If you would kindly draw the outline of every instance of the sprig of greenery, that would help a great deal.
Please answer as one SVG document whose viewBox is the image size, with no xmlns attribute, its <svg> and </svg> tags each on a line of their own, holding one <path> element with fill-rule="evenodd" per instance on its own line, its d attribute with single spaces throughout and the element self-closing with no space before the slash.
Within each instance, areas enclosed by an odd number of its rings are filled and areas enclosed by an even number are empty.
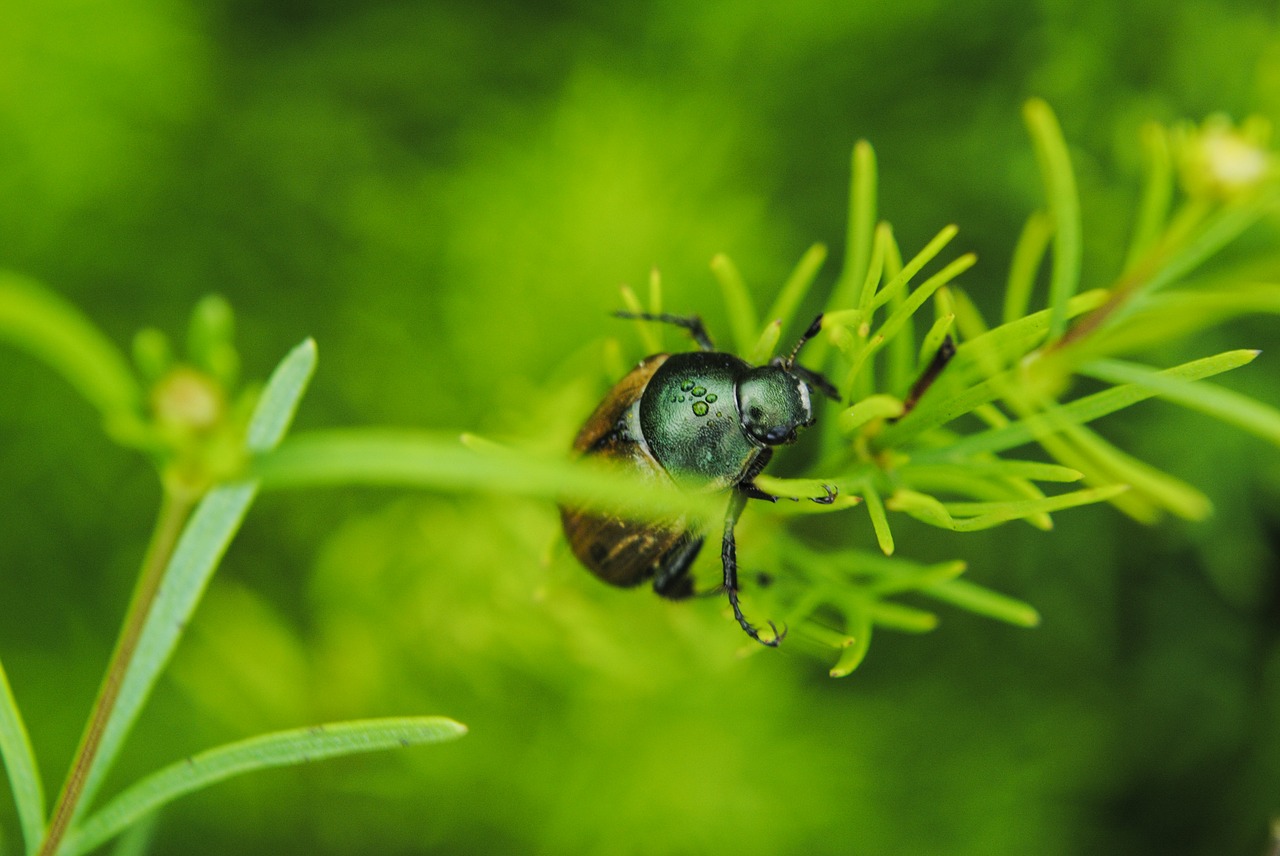
<svg viewBox="0 0 1280 856">
<path fill-rule="evenodd" d="M 96 812 L 91 811 L 94 798 L 258 491 L 258 481 L 243 474 L 248 459 L 274 450 L 286 432 L 315 367 L 316 345 L 308 339 L 287 355 L 261 391 L 251 386 L 235 393 L 239 361 L 231 343 L 232 315 L 224 300 L 209 297 L 195 307 L 184 362 L 174 361 L 166 336 L 146 329 L 135 339 L 134 356 L 148 393 L 109 340 L 72 306 L 29 279 L 0 272 L 0 337 L 32 353 L 58 371 L 101 412 L 110 435 L 122 444 L 145 451 L 157 467 L 163 488 L 162 508 L 117 644 L 67 777 L 47 821 L 38 764 L 17 701 L 0 666 L 0 750 L 16 802 L 28 856 L 69 856 L 93 849 L 180 796 L 239 773 L 339 755 L 453 739 L 466 732 L 461 725 L 436 716 L 340 723 L 249 739 L 181 761 L 137 783 Z"/>
<path fill-rule="evenodd" d="M 1249 364 L 1259 355 L 1255 350 L 1235 350 L 1162 369 L 1114 358 L 1250 313 L 1280 311 L 1280 288 L 1266 283 L 1191 284 L 1186 278 L 1264 215 L 1280 200 L 1271 157 L 1255 124 L 1238 131 L 1218 118 L 1198 128 L 1146 129 L 1147 180 L 1127 264 L 1108 287 L 1081 291 L 1083 217 L 1066 141 L 1048 104 L 1033 99 L 1024 110 L 1044 185 L 1048 209 L 1031 215 L 1014 251 L 999 325 L 991 327 L 959 283 L 976 259 L 964 253 L 928 272 L 958 233 L 949 226 L 904 264 L 889 224 L 875 221 L 875 158 L 866 142 L 855 147 L 846 263 L 824 308 L 825 341 L 806 355 L 834 378 L 848 405 L 822 428 L 820 462 L 796 485 L 832 484 L 865 500 L 816 509 L 828 513 L 863 505 L 886 562 L 898 564 L 893 512 L 948 531 L 974 531 L 1018 520 L 1049 530 L 1053 512 L 1104 501 L 1146 523 L 1167 512 L 1196 520 L 1209 512 L 1209 500 L 1194 488 L 1117 448 L 1085 425 L 1153 397 L 1190 407 L 1280 446 L 1280 410 L 1235 392 L 1202 383 L 1205 378 Z M 889 588 L 860 573 L 832 574 L 831 567 L 869 568 L 863 555 L 841 550 L 817 554 L 783 528 L 768 549 L 770 561 L 789 570 L 759 596 L 808 637 L 840 651 L 833 675 L 848 674 L 864 658 L 873 626 L 920 632 L 937 622 L 931 614 L 883 600 L 888 593 L 956 591 L 914 567 Z M 760 342 L 778 342 L 777 330 L 797 327 L 795 313 L 816 273 L 813 257 L 806 254 L 768 318 Z M 1022 625 L 1034 624 L 1034 610 L 968 582 L 951 604 Z M 959 341 L 951 363 L 918 403 L 907 401 L 908 388 L 925 370 L 947 336 Z M 1071 399 L 1075 375 L 1104 383 L 1104 389 Z M 1050 260 L 1045 308 L 1033 309 L 1040 269 Z M 1055 463 L 1003 457 L 1030 444 Z M 736 285 L 733 290 L 735 328 L 751 316 Z M 1086 486 L 1064 492 L 1046 492 L 1046 484 L 1080 482 Z M 769 489 L 786 496 L 784 482 L 768 479 Z M 1175 192 L 1176 164 L 1181 166 L 1181 197 Z M 719 258 L 717 268 L 737 271 L 727 259 Z M 758 362 L 770 355 L 758 348 L 750 353 Z M 754 337 L 735 330 L 739 344 Z"/>
</svg>

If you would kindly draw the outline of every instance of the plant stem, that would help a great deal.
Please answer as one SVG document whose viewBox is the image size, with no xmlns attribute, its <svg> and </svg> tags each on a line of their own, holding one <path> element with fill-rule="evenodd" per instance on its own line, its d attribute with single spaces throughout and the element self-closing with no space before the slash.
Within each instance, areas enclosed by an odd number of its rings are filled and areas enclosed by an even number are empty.
<svg viewBox="0 0 1280 856">
<path fill-rule="evenodd" d="M 194 505 L 195 497 L 187 492 L 165 487 L 155 526 L 121 631 L 79 746 L 52 814 L 48 830 L 38 856 L 55 856 L 76 812 L 90 770 L 96 757 L 107 723 L 116 704 L 124 677 L 135 652 L 143 627 L 180 534 Z"/>
</svg>

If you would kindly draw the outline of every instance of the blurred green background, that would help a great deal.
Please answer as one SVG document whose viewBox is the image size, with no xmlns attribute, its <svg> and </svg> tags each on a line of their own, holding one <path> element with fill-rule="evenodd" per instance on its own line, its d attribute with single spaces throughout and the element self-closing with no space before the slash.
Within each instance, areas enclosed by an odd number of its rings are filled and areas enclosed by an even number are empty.
<svg viewBox="0 0 1280 856">
<path fill-rule="evenodd" d="M 1274 5 L 1241 0 L 800 2 L 492 3 L 7 0 L 0 11 L 0 265 L 36 276 L 85 309 L 122 346 L 145 324 L 180 333 L 197 298 L 218 291 L 236 307 L 245 375 L 259 378 L 304 335 L 319 340 L 321 364 L 295 429 L 378 423 L 477 432 L 563 446 L 610 381 L 596 357 L 602 337 L 619 336 L 628 361 L 642 354 L 615 310 L 621 281 L 641 285 L 656 264 L 673 310 L 702 312 L 715 332 L 725 320 L 707 261 L 721 250 L 733 256 L 763 306 L 812 240 L 829 244 L 838 270 L 852 141 L 869 138 L 881 160 L 881 209 L 908 253 L 952 221 L 981 262 L 962 282 L 980 303 L 996 304 L 1017 232 L 1041 194 L 1019 107 L 1032 94 L 1050 101 L 1071 143 L 1084 204 L 1086 286 L 1105 286 L 1122 257 L 1140 177 L 1138 134 L 1143 121 L 1257 113 L 1280 121 L 1280 38 Z M 973 579 L 1036 604 L 1044 625 L 1028 632 L 951 610 L 933 635 L 878 635 L 865 666 L 842 682 L 796 649 L 736 657 L 745 640 L 711 601 L 680 605 L 602 586 L 558 553 L 555 508 L 505 497 L 340 489 L 265 495 L 251 513 L 121 762 L 118 783 L 204 747 L 263 731 L 332 719 L 439 712 L 467 723 L 472 733 L 458 743 L 254 775 L 180 801 L 159 820 L 154 853 L 365 853 L 1261 854 L 1280 792 L 1280 455 L 1260 441 L 1165 404 L 1099 426 L 1122 445 L 1203 488 L 1218 508 L 1210 522 L 1143 529 L 1106 507 L 1065 512 L 1048 535 L 1021 525 L 954 537 L 905 526 L 899 551 L 914 559 L 968 558 Z M 78 740 L 149 532 L 159 491 L 148 467 L 104 438 L 93 411 L 42 364 L 5 349 L 0 369 L 0 648 L 53 792 Z M 1186 345 L 1187 358 L 1237 346 L 1273 349 L 1225 384 L 1278 403 L 1275 320 L 1239 324 Z M 1276 277 L 1275 223 L 1250 233 L 1251 276 Z M 19 847 L 12 805 L 3 801 L 0 850 Z M 862 515 L 843 536 L 873 543 Z"/>
</svg>

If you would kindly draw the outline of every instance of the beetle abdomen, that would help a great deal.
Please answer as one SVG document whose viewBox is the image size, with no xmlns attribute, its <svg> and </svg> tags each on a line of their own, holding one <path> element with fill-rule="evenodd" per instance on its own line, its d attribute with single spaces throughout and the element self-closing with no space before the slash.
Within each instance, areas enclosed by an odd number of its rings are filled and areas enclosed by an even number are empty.
<svg viewBox="0 0 1280 856">
<path fill-rule="evenodd" d="M 677 528 L 660 528 L 649 522 L 625 520 L 617 517 L 598 515 L 561 507 L 563 527 L 572 550 L 581 563 L 599 578 L 615 586 L 630 587 L 638 585 L 654 577 L 666 564 L 670 555 L 677 551 L 687 541 L 687 532 Z"/>
<path fill-rule="evenodd" d="M 686 529 L 678 522 L 666 527 L 646 521 L 630 521 L 611 514 L 561 506 L 562 527 L 573 552 L 580 562 L 599 578 L 611 584 L 624 587 L 635 586 L 654 576 L 672 553 L 688 542 Z M 665 353 L 648 357 L 616 384 L 586 422 L 574 441 L 574 449 L 584 455 L 605 459 L 649 477 L 665 479 L 669 477 L 652 455 L 638 423 L 638 403 L 651 378 L 669 357 Z"/>
</svg>

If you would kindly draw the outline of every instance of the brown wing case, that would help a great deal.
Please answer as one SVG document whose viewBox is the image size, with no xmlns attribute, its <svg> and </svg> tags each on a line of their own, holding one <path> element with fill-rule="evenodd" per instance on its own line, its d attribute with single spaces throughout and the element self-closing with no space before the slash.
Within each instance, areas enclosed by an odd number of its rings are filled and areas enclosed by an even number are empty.
<svg viewBox="0 0 1280 856">
<path fill-rule="evenodd" d="M 563 528 L 573 552 L 582 564 L 603 580 L 614 585 L 628 587 L 636 585 L 652 577 L 686 534 L 685 527 L 662 527 L 646 521 L 630 521 L 606 514 L 597 514 L 561 506 Z M 574 441 L 573 448 L 584 455 L 605 458 L 649 476 L 666 478 L 666 473 L 641 442 L 622 429 L 627 410 L 639 399 L 652 376 L 666 360 L 668 355 L 659 354 L 647 358 L 617 383 L 586 422 Z"/>
</svg>

